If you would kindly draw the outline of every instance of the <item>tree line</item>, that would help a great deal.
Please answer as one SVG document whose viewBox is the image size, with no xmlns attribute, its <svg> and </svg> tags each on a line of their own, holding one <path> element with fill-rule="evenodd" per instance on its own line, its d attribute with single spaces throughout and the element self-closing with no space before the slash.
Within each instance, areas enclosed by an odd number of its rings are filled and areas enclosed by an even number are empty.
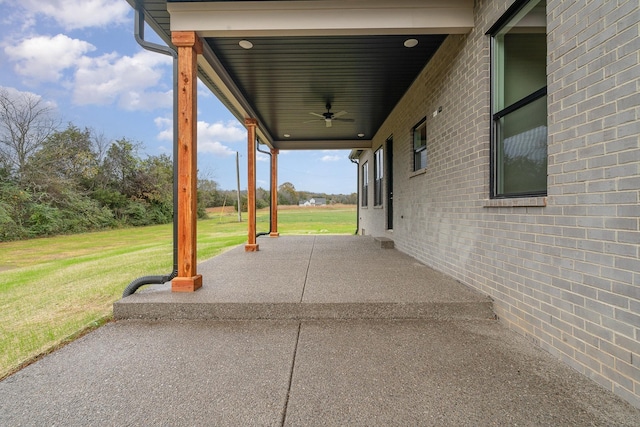
<svg viewBox="0 0 640 427">
<path fill-rule="evenodd" d="M 170 157 L 164 154 L 142 158 L 140 154 L 141 144 L 124 138 L 112 141 L 88 128 L 80 128 L 69 122 L 64 128 L 55 116 L 53 108 L 37 96 L 26 93 L 13 94 L 0 87 L 0 241 L 5 241 L 61 234 L 78 233 L 108 228 L 170 223 L 173 216 L 173 163 Z M 209 179 L 198 179 L 198 217 L 206 217 L 206 208 L 227 205 L 237 206 L 237 195 L 235 191 L 220 190 L 216 182 Z M 355 203 L 355 195 L 329 195 L 296 191 L 292 183 L 284 183 L 279 187 L 278 204 L 297 204 L 300 199 L 315 197 L 325 197 L 329 203 Z M 258 187 L 256 204 L 259 209 L 269 205 L 270 193 Z M 243 208 L 246 211 L 246 194 L 242 194 Z"/>
<path fill-rule="evenodd" d="M 349 204 L 353 205 L 357 203 L 357 193 L 343 194 L 333 194 L 312 192 L 301 190 L 299 192 L 291 182 L 286 182 L 278 186 L 278 205 L 298 205 L 299 202 L 308 200 L 312 198 L 325 198 L 328 205 L 341 204 Z M 262 209 L 270 206 L 270 192 L 259 186 L 256 190 L 256 209 Z M 233 205 L 237 212 L 237 196 L 235 192 L 225 191 L 218 192 L 218 194 L 227 198 L 226 200 L 233 200 Z M 247 200 L 246 191 L 242 191 L 241 196 L 242 210 L 247 212 Z"/>
</svg>

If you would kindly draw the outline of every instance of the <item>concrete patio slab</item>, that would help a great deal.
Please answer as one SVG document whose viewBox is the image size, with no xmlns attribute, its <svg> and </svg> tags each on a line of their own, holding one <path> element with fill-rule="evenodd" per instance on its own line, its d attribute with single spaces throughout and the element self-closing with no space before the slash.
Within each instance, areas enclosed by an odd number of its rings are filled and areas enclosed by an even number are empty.
<svg viewBox="0 0 640 427">
<path fill-rule="evenodd" d="M 151 287 L 114 303 L 114 316 L 118 319 L 286 319 L 395 318 L 493 318 L 490 299 L 448 277 L 421 264 L 414 259 L 393 249 L 381 249 L 370 236 L 286 236 L 277 238 L 259 238 L 260 252 L 245 252 L 242 245 L 200 264 L 198 270 L 203 276 L 203 288 L 192 294 L 172 293 L 168 284 Z"/>
<path fill-rule="evenodd" d="M 494 320 L 490 299 L 396 251 L 378 247 L 372 238 L 353 236 L 301 236 L 260 240 L 261 251 L 247 254 L 241 245 L 198 266 L 205 279 L 203 288 L 191 294 L 172 293 L 167 283 L 130 296 L 114 304 L 116 322 L 108 324 L 0 382 L 0 426 L 34 426 L 46 425 L 299 426 L 487 426 L 491 425 L 556 426 L 640 426 L 640 411 L 576 372 Z"/>
<path fill-rule="evenodd" d="M 604 426 L 640 425 L 640 412 L 558 361 L 494 321 L 470 321 L 398 320 L 394 321 L 323 321 L 302 323 L 285 422 L 286 426 Z"/>
<path fill-rule="evenodd" d="M 256 322 L 226 322 L 155 323 L 139 321 L 131 321 L 108 324 L 0 382 L 0 426 L 221 426 L 280 425 L 286 403 L 290 374 L 298 331 L 298 323 Z"/>
<path fill-rule="evenodd" d="M 5 426 L 283 426 L 552 426 L 640 426 L 640 411 L 576 372 L 495 321 L 438 321 L 431 319 L 408 320 L 290 321 L 120 321 L 108 324 L 0 382 L 0 425 Z"/>
</svg>

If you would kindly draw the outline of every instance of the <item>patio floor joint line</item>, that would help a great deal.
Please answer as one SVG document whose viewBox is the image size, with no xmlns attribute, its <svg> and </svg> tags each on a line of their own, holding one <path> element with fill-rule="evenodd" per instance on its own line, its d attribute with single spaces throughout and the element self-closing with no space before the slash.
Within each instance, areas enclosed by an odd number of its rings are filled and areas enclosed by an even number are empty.
<svg viewBox="0 0 640 427">
<path fill-rule="evenodd" d="M 280 426 L 284 426 L 286 419 L 292 384 L 293 382 L 293 377 L 295 368 L 295 364 L 300 335 L 302 322 L 298 322 L 298 327 L 291 366 L 287 391 L 286 397 L 282 413 Z"/>
<path fill-rule="evenodd" d="M 300 302 L 301 304 L 304 300 L 304 295 L 308 278 L 310 266 L 315 246 L 316 240 L 316 236 L 314 236 L 310 254 L 308 260 L 307 268 L 306 268 L 304 281 L 302 289 L 301 297 Z"/>
</svg>

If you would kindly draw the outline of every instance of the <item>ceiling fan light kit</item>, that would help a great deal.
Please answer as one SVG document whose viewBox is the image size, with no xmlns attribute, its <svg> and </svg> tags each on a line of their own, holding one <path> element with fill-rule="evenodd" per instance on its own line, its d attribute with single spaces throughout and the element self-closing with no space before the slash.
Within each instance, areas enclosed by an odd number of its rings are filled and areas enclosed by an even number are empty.
<svg viewBox="0 0 640 427">
<path fill-rule="evenodd" d="M 321 114 L 313 112 L 308 113 L 323 120 L 324 120 L 326 127 L 332 127 L 332 122 L 335 120 L 340 121 L 351 122 L 355 121 L 353 119 L 339 118 L 349 113 L 346 111 L 341 111 L 337 113 L 333 113 L 329 110 L 331 110 L 331 104 L 327 102 L 326 106 L 327 112 Z M 314 120 L 306 122 L 305 123 L 316 121 Z"/>
</svg>

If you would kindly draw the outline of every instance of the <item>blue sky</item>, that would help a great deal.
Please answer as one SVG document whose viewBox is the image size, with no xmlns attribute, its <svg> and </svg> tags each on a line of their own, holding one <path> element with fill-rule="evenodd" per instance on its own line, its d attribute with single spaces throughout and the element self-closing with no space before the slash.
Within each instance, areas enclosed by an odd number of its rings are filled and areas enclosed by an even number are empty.
<svg viewBox="0 0 640 427">
<path fill-rule="evenodd" d="M 133 36 L 133 11 L 125 0 L 0 0 L 0 19 L 3 29 L 0 39 L 0 86 L 12 91 L 28 92 L 38 96 L 55 107 L 58 115 L 63 123 L 71 122 L 81 128 L 88 127 L 111 140 L 123 138 L 142 143 L 144 150 L 141 155 L 172 154 L 172 74 L 170 57 L 146 51 L 137 45 Z M 198 165 L 201 177 L 216 180 L 223 189 L 236 189 L 235 153 L 239 151 L 241 188 L 246 188 L 246 130 L 204 86 L 200 84 L 198 98 Z M 279 183 L 292 182 L 298 190 L 348 194 L 356 191 L 356 167 L 348 159 L 348 151 L 284 151 L 279 156 Z M 268 157 L 259 153 L 257 185 L 268 189 L 269 170 Z M 158 42 L 151 30 L 147 30 L 145 35 L 148 40 Z"/>
</svg>

